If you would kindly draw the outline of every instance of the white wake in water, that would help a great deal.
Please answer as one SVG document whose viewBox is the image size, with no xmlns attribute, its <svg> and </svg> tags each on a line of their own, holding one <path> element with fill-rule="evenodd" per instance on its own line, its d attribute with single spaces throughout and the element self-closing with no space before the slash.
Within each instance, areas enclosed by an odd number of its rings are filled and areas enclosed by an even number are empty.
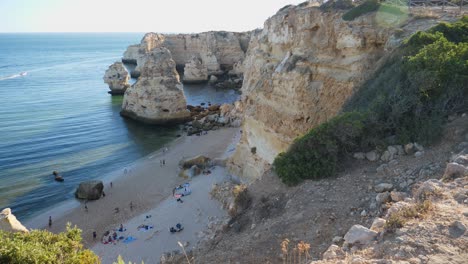
<svg viewBox="0 0 468 264">
<path fill-rule="evenodd" d="M 27 72 L 21 72 L 21 73 L 8 76 L 2 77 L 0 77 L 0 81 L 10 79 L 12 79 L 25 76 L 27 75 Z"/>
</svg>

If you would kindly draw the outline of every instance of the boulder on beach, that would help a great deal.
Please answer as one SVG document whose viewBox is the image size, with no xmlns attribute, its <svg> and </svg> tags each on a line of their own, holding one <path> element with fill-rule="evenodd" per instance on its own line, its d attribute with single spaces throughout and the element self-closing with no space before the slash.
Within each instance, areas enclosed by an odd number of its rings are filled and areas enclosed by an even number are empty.
<svg viewBox="0 0 468 264">
<path fill-rule="evenodd" d="M 29 232 L 26 227 L 23 226 L 11 212 L 11 208 L 6 208 L 0 212 L 0 230 L 2 230 L 12 232 Z"/>
<path fill-rule="evenodd" d="M 179 163 L 179 164 L 183 169 L 187 169 L 191 168 L 195 165 L 202 169 L 206 167 L 209 163 L 210 162 L 210 158 L 200 155 L 197 156 L 181 160 Z"/>
<path fill-rule="evenodd" d="M 99 199 L 102 195 L 104 186 L 102 181 L 93 180 L 91 181 L 87 181 L 80 183 L 75 193 L 75 197 L 79 199 L 95 200 Z"/>
</svg>

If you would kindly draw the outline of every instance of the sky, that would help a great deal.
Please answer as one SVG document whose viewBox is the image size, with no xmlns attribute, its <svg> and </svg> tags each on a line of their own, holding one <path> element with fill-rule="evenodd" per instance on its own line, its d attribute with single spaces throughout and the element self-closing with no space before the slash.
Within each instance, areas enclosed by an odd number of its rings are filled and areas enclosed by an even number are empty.
<svg viewBox="0 0 468 264">
<path fill-rule="evenodd" d="M 298 4 L 306 0 L 164 0 L 30 0 L 0 0 L 0 32 L 146 32 L 150 31 L 164 33 L 189 33 L 213 30 L 240 31 L 245 31 L 263 27 L 264 20 L 273 15 L 282 7 L 289 4 Z"/>
</svg>

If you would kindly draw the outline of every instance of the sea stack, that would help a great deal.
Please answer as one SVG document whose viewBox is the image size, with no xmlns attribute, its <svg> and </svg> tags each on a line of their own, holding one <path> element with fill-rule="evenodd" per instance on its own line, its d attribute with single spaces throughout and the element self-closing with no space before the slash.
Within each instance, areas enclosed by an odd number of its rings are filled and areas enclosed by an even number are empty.
<svg viewBox="0 0 468 264">
<path fill-rule="evenodd" d="M 150 124 L 156 124 L 160 125 L 174 123 L 181 123 L 190 119 L 190 113 L 187 109 L 186 101 L 176 68 L 176 63 L 172 59 L 170 51 L 163 47 L 153 48 L 145 57 L 145 64 L 140 68 L 141 74 L 137 82 L 125 91 L 121 115 Z"/>
<path fill-rule="evenodd" d="M 120 95 L 124 94 L 125 90 L 131 85 L 128 82 L 130 78 L 129 74 L 122 63 L 120 62 L 115 62 L 114 64 L 110 65 L 108 69 L 107 69 L 103 78 L 105 83 L 109 84 L 109 89 L 112 91 L 108 92 L 113 95 Z"/>
</svg>

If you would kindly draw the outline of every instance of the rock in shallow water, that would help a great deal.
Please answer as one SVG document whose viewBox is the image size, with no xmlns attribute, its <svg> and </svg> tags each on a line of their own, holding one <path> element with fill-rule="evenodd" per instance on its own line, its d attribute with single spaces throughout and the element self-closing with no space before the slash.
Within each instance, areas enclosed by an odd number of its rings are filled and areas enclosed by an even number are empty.
<svg viewBox="0 0 468 264">
<path fill-rule="evenodd" d="M 131 86 L 128 82 L 130 78 L 129 74 L 121 62 L 116 62 L 113 64 L 107 69 L 103 78 L 105 83 L 109 84 L 109 89 L 112 90 L 108 93 L 115 94 L 124 94 L 125 90 Z"/>
</svg>

